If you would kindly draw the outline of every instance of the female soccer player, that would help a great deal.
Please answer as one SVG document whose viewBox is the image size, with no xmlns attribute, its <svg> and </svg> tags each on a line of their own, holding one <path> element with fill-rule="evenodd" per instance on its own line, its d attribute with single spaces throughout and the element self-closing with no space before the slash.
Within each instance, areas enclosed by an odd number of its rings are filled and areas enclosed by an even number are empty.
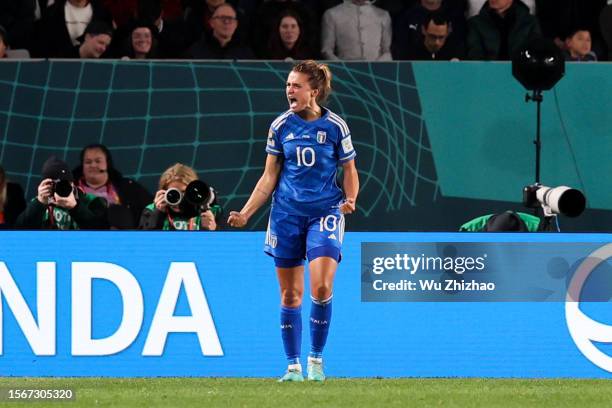
<svg viewBox="0 0 612 408">
<path fill-rule="evenodd" d="M 333 279 L 341 256 L 341 247 L 344 231 L 344 215 L 354 212 L 359 187 L 358 174 L 354 163 L 355 153 L 347 124 L 339 116 L 321 106 L 331 92 L 331 73 L 327 65 L 308 60 L 294 66 L 288 76 L 285 90 L 290 109 L 273 121 L 268 134 L 266 150 L 267 157 L 264 171 L 247 202 L 240 212 L 231 211 L 228 222 L 233 227 L 243 227 L 274 192 L 264 251 L 274 258 L 281 295 L 281 333 L 289 368 L 280 381 L 303 381 L 300 359 L 302 320 L 301 307 L 304 288 L 304 258 L 309 260 L 312 303 L 310 313 L 311 350 L 308 359 L 308 380 L 324 381 L 322 354 L 331 320 Z M 343 193 L 336 183 L 337 168 L 340 163 L 343 168 Z"/>
</svg>

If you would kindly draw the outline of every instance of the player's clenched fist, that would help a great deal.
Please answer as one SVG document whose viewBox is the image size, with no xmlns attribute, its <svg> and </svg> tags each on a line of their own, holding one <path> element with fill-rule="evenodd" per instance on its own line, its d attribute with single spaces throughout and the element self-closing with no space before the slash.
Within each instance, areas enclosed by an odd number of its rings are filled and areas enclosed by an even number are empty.
<svg viewBox="0 0 612 408">
<path fill-rule="evenodd" d="M 228 220 L 228 224 L 233 227 L 237 228 L 241 228 L 245 226 L 246 225 L 248 220 L 247 219 L 245 215 L 235 211 L 231 211 Z"/>
</svg>

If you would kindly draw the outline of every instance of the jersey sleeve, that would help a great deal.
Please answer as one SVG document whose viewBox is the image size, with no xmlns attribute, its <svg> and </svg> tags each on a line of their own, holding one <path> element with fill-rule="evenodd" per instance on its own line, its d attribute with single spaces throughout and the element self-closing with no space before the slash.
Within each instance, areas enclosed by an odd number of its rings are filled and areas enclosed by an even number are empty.
<svg viewBox="0 0 612 408">
<path fill-rule="evenodd" d="M 271 127 L 268 133 L 265 151 L 269 154 L 283 156 L 282 150 L 282 146 L 279 141 L 278 132 Z"/>
<path fill-rule="evenodd" d="M 338 156 L 340 163 L 345 163 L 352 160 L 356 157 L 356 153 L 352 143 L 351 134 L 346 123 L 342 122 L 342 126 L 338 125 L 338 142 L 336 146 L 336 152 Z"/>
<path fill-rule="evenodd" d="M 283 114 L 273 121 L 269 129 L 266 144 L 266 153 L 278 156 L 283 156 L 283 151 L 281 141 L 281 135 L 280 135 L 282 127 L 286 120 L 286 114 Z"/>
</svg>

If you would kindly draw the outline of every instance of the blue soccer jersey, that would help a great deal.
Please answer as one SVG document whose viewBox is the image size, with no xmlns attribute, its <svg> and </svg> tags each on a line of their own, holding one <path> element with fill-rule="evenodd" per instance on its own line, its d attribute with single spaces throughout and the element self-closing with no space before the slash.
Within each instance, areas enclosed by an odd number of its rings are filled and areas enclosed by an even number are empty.
<svg viewBox="0 0 612 408">
<path fill-rule="evenodd" d="M 323 109 L 322 117 L 314 121 L 305 121 L 298 115 L 290 111 L 285 112 L 273 121 L 269 131 L 266 148 L 266 153 L 281 156 L 284 161 L 279 181 L 273 196 L 273 205 L 289 214 L 305 216 L 320 216 L 328 213 L 331 208 L 338 207 L 342 199 L 342 192 L 336 181 L 338 166 L 355 158 L 356 154 L 351 141 L 351 134 L 344 120 L 329 110 Z"/>
</svg>

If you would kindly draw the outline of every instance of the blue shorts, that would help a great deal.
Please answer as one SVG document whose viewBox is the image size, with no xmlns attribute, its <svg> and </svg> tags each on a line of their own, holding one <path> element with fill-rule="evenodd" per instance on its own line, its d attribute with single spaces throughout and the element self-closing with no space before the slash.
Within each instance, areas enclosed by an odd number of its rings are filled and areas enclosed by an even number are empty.
<svg viewBox="0 0 612 408">
<path fill-rule="evenodd" d="M 302 264 L 308 253 L 310 259 L 319 256 L 327 256 L 336 257 L 332 254 L 337 254 L 337 259 L 339 263 L 344 231 L 345 221 L 344 216 L 338 208 L 330 209 L 327 215 L 320 217 L 299 216 L 288 214 L 272 207 L 269 220 L 264 249 L 266 253 L 276 259 L 299 260 L 299 262 L 287 266 L 294 266 Z M 277 266 L 281 266 L 277 261 Z"/>
</svg>

